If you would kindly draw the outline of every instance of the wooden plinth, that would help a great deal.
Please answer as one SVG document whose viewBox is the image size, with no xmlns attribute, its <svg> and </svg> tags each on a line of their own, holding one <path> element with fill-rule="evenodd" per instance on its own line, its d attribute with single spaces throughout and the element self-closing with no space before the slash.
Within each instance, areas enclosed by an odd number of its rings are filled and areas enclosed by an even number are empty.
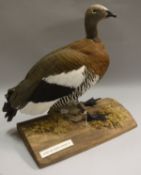
<svg viewBox="0 0 141 175">
<path fill-rule="evenodd" d="M 20 135 L 36 163 L 41 168 L 62 160 L 93 147 L 113 138 L 126 132 L 136 127 L 137 125 L 135 121 L 132 117 L 130 113 L 121 105 L 113 99 L 106 99 L 102 99 L 97 102 L 96 106 L 87 108 L 88 111 L 95 113 L 100 112 L 105 114 L 107 110 L 107 115 L 109 115 L 109 119 L 106 121 L 100 121 L 90 122 L 86 123 L 84 120 L 80 122 L 76 123 L 69 121 L 65 118 L 57 120 L 55 119 L 55 125 L 49 125 L 52 120 L 48 119 L 52 116 L 49 116 L 49 118 L 41 117 L 17 124 L 17 127 Z M 67 140 L 71 140 L 74 145 L 50 155 L 44 158 L 41 158 L 40 151 L 47 149 Z M 56 120 L 58 123 L 56 125 Z M 59 128 L 61 124 L 61 129 Z"/>
</svg>

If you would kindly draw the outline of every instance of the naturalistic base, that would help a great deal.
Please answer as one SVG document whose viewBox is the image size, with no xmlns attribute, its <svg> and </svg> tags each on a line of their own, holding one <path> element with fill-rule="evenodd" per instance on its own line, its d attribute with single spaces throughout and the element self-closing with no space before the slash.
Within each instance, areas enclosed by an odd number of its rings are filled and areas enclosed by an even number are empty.
<svg viewBox="0 0 141 175">
<path fill-rule="evenodd" d="M 106 119 L 104 120 L 97 120 L 99 119 L 89 121 L 83 120 L 78 122 L 74 122 L 70 119 L 75 117 L 79 118 L 82 114 L 80 111 L 76 111 L 75 106 L 68 107 L 70 111 L 75 111 L 75 112 L 70 112 L 67 114 L 54 113 L 47 116 L 43 116 L 35 119 L 17 124 L 17 127 L 20 135 L 36 163 L 41 168 L 62 160 L 93 147 L 113 138 L 126 132 L 136 127 L 137 125 L 135 121 L 130 114 L 123 106 L 113 99 L 106 98 L 98 100 L 94 106 L 87 106 L 86 108 L 89 113 L 95 115 L 105 115 Z"/>
</svg>

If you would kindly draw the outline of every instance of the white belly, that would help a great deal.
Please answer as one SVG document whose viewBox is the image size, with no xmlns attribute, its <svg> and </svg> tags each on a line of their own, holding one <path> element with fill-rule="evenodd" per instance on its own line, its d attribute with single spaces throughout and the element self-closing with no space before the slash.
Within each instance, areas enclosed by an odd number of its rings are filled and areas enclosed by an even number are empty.
<svg viewBox="0 0 141 175">
<path fill-rule="evenodd" d="M 27 103 L 27 105 L 19 111 L 22 113 L 32 115 L 38 115 L 45 114 L 49 111 L 50 107 L 58 101 L 59 100 L 55 100 L 50 102 L 45 102 L 35 103 L 31 102 Z"/>
</svg>

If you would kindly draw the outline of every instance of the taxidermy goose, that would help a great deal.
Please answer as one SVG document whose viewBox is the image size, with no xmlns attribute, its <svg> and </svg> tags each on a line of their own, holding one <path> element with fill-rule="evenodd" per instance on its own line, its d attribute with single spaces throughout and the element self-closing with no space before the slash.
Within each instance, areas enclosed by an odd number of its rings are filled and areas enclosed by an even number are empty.
<svg viewBox="0 0 141 175">
<path fill-rule="evenodd" d="M 46 113 L 51 110 L 60 110 L 64 106 L 74 101 L 78 101 L 78 97 L 79 97 L 88 89 L 92 86 L 96 84 L 98 80 L 100 80 L 105 73 L 108 67 L 109 63 L 109 57 L 107 52 L 105 48 L 98 35 L 97 26 L 100 21 L 107 18 L 112 17 L 116 17 L 116 15 L 111 12 L 103 5 L 96 4 L 91 6 L 86 10 L 85 17 L 85 23 L 86 37 L 83 39 L 74 42 L 62 48 L 56 50 L 52 52 L 45 56 L 34 65 L 23 80 L 19 84 L 13 88 L 8 90 L 6 97 L 7 101 L 3 107 L 3 111 L 6 112 L 5 116 L 10 122 L 16 114 L 18 110 L 24 113 L 33 115 L 42 114 Z"/>
</svg>

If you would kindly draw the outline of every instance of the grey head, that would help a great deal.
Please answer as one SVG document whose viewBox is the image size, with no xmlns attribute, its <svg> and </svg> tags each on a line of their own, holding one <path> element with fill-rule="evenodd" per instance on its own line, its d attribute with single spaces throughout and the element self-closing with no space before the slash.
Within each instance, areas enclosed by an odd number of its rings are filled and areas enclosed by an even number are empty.
<svg viewBox="0 0 141 175">
<path fill-rule="evenodd" d="M 98 38 L 97 25 L 99 22 L 100 21 L 103 19 L 108 19 L 106 18 L 115 17 L 113 18 L 118 17 L 113 13 L 106 7 L 102 5 L 98 4 L 93 4 L 95 5 L 91 5 L 86 11 L 85 16 L 85 25 L 86 33 L 86 37 L 90 39 L 96 39 Z"/>
</svg>

